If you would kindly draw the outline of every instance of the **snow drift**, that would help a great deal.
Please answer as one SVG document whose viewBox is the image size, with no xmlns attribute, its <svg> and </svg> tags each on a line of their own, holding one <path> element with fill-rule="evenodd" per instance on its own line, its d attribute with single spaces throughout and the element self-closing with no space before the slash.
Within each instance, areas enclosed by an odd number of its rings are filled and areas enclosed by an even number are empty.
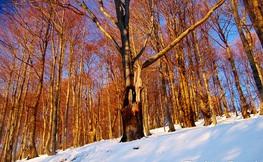
<svg viewBox="0 0 263 162">
<path fill-rule="evenodd" d="M 161 161 L 188 162 L 203 162 L 207 161 L 222 162 L 220 161 L 248 162 L 263 161 L 263 116 L 253 116 L 249 119 L 241 119 L 241 116 L 232 115 L 232 117 L 227 119 L 224 117 L 218 117 L 218 125 L 213 127 L 213 125 L 206 127 L 202 126 L 203 122 L 202 120 L 196 122 L 197 127 L 180 129 L 178 125 L 175 125 L 176 131 L 171 133 L 164 132 L 164 128 L 162 128 L 151 130 L 152 136 L 142 138 L 142 139 L 130 142 L 123 143 L 119 143 L 120 138 L 112 140 L 107 140 L 89 144 L 79 148 L 70 148 L 65 151 L 59 151 L 57 155 L 53 156 L 42 155 L 37 158 L 29 160 L 28 162 L 67 162 L 71 161 L 78 162 L 120 162 L 153 162 Z M 24 162 L 27 160 L 23 160 L 20 162 Z"/>
</svg>

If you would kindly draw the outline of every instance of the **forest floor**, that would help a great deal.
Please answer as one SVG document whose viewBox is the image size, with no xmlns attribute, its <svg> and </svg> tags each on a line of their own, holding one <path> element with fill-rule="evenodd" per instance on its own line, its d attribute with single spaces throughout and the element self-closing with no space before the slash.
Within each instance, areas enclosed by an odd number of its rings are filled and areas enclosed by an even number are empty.
<svg viewBox="0 0 263 162">
<path fill-rule="evenodd" d="M 77 148 L 70 148 L 65 151 L 58 151 L 57 155 L 53 156 L 42 155 L 39 157 L 28 161 L 24 160 L 19 162 L 62 162 L 66 161 L 83 162 L 153 162 L 161 161 L 186 162 L 225 162 L 263 162 L 263 116 L 253 115 L 248 119 L 243 119 L 240 115 L 237 117 L 232 114 L 232 117 L 227 119 L 224 117 L 217 117 L 218 125 L 203 126 L 203 120 L 196 122 L 197 127 L 191 128 L 185 128 L 181 129 L 179 125 L 175 125 L 176 132 L 167 133 L 168 127 L 164 133 L 164 128 L 155 129 L 150 131 L 152 135 L 135 141 L 123 143 L 119 143 L 120 139 L 107 140 L 93 143 Z"/>
</svg>

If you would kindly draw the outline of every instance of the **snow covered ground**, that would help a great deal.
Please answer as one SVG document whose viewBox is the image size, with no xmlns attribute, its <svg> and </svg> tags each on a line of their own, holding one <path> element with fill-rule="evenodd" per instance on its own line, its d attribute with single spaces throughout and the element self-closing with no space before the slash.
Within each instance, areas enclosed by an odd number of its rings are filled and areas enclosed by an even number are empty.
<svg viewBox="0 0 263 162">
<path fill-rule="evenodd" d="M 263 117 L 257 115 L 245 120 L 238 116 L 233 115 L 229 119 L 218 117 L 218 125 L 205 127 L 203 126 L 203 120 L 196 122 L 197 127 L 180 129 L 178 125 L 176 125 L 176 132 L 168 133 L 162 128 L 151 130 L 152 136 L 146 137 L 135 141 L 123 143 L 119 143 L 120 138 L 112 140 L 107 140 L 89 144 L 79 148 L 71 148 L 65 151 L 59 151 L 56 156 L 41 155 L 40 157 L 27 161 L 23 160 L 19 162 L 63 162 L 65 161 L 84 162 L 153 162 L 162 161 L 183 162 L 206 162 L 226 162 L 263 162 Z"/>
</svg>

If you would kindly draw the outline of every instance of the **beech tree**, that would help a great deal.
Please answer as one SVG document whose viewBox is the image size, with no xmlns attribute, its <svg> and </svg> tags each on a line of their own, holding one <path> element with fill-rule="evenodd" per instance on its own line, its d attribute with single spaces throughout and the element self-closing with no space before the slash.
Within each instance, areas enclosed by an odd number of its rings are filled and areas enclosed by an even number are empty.
<svg viewBox="0 0 263 162">
<path fill-rule="evenodd" d="M 131 52 L 131 48 L 129 35 L 130 30 L 129 25 L 130 21 L 130 0 L 120 1 L 122 0 L 115 0 L 114 2 L 116 14 L 116 19 L 111 15 L 107 11 L 102 0 L 99 0 L 99 7 L 101 11 L 106 17 L 110 19 L 111 23 L 118 29 L 120 33 L 121 45 L 115 39 L 112 35 L 108 33 L 104 27 L 101 24 L 98 18 L 84 1 L 81 2 L 77 0 L 74 1 L 85 10 L 85 12 L 77 8 L 71 4 L 62 5 L 71 9 L 75 12 L 79 14 L 83 15 L 94 22 L 97 26 L 112 42 L 122 58 L 124 78 L 125 82 L 125 97 L 123 106 L 122 110 L 123 126 L 123 135 L 121 141 L 124 142 L 139 139 L 144 136 L 143 132 L 142 111 L 141 102 L 140 98 L 141 96 L 140 92 L 142 87 L 141 74 L 141 70 L 142 70 L 155 62 L 163 56 L 179 42 L 188 34 L 199 26 L 208 19 L 211 14 L 219 7 L 223 4 L 225 0 L 221 0 L 216 3 L 202 19 L 198 21 L 182 33 L 174 40 L 162 50 L 155 55 L 146 60 L 137 71 L 137 77 L 134 76 L 134 63 L 140 58 L 144 51 L 150 35 L 152 28 L 150 24 L 149 31 L 145 39 L 144 44 L 139 53 L 133 54 Z M 154 1 L 151 1 L 151 11 L 152 17 L 150 22 L 153 23 Z M 135 125 L 130 125 L 130 120 L 134 120 Z"/>
<path fill-rule="evenodd" d="M 238 13 L 238 9 L 237 9 L 235 0 L 231 0 L 231 5 L 235 20 L 242 43 L 245 49 L 247 56 L 249 60 L 250 66 L 253 72 L 254 79 L 261 98 L 261 103 L 263 100 L 263 86 L 262 81 L 260 78 L 260 73 L 257 67 L 256 66 L 255 59 L 252 52 L 251 46 L 250 46 L 248 41 L 245 36 L 241 25 L 241 21 Z M 261 41 L 262 47 L 263 49 L 263 29 L 263 17 L 262 12 L 259 11 L 259 4 L 257 0 L 253 0 L 252 3 L 253 6 L 254 4 L 254 10 L 257 16 L 258 20 L 258 23 L 255 19 L 254 13 L 252 12 L 247 3 L 248 3 L 247 0 L 244 0 L 245 7 L 247 10 L 251 19 L 253 25 Z M 261 105 L 261 109 L 262 111 L 263 109 L 263 105 Z M 261 115 L 263 115 L 263 112 L 261 111 Z M 260 27 L 257 26 L 259 25 Z"/>
<path fill-rule="evenodd" d="M 0 31 L 0 105 L 1 161 L 14 161 L 25 157 L 32 158 L 40 154 L 55 155 L 57 149 L 65 150 L 69 147 L 77 147 L 100 140 L 117 138 L 122 136 L 121 142 L 128 141 L 151 135 L 150 129 L 161 127 L 169 126 L 169 131 L 174 131 L 174 124 L 184 127 L 193 127 L 198 119 L 204 119 L 204 125 L 209 125 L 216 122 L 215 116 L 229 115 L 240 110 L 240 106 L 245 104 L 245 110 L 252 110 L 255 114 L 259 106 L 258 93 L 251 68 L 246 67 L 250 60 L 245 56 L 246 52 L 238 38 L 234 38 L 236 44 L 232 44 L 227 34 L 236 30 L 231 25 L 235 23 L 231 8 L 227 5 L 214 12 L 225 0 L 221 0 L 217 3 L 213 0 L 208 3 L 200 1 L 174 0 L 152 1 L 123 0 L 105 1 L 76 1 L 53 0 L 49 1 L 10 1 L 11 10 L 5 10 L 4 14 L 0 14 L 0 25 L 4 30 Z M 256 68 L 262 81 L 262 50 L 260 42 L 251 28 L 245 21 L 243 15 L 239 13 L 241 26 L 255 62 Z M 239 92 L 240 88 L 245 100 L 241 102 Z M 237 5 L 238 11 L 244 11 L 241 3 Z M 231 67 L 231 62 L 226 58 L 230 56 L 235 64 Z M 239 79 L 239 89 L 237 89 L 236 77 Z M 249 109 L 252 104 L 254 109 Z M 196 27 L 202 24 L 201 28 Z M 255 9 L 251 10 L 256 13 Z"/>
</svg>

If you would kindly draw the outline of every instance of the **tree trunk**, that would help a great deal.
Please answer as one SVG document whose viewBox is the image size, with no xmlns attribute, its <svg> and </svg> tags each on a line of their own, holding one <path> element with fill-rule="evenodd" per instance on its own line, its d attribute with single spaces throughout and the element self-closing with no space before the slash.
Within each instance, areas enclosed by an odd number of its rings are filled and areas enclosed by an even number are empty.
<svg viewBox="0 0 263 162">
<path fill-rule="evenodd" d="M 12 152 L 13 151 L 12 157 L 12 161 L 14 162 L 16 159 L 16 153 L 17 141 L 18 135 L 20 128 L 21 121 L 22 115 L 23 110 L 24 106 L 21 102 L 24 85 L 26 78 L 26 73 L 28 64 L 30 59 L 30 55 L 29 55 L 25 64 L 24 65 L 22 79 L 18 95 L 16 101 L 15 108 L 16 110 L 13 117 L 14 117 L 14 119 L 12 123 L 12 125 L 10 133 L 9 142 L 9 148 Z M 20 111 L 19 109 L 20 106 Z M 20 105 L 21 103 L 21 107 Z M 25 96 L 24 97 L 25 99 Z"/>
<path fill-rule="evenodd" d="M 62 150 L 65 151 L 67 147 L 67 135 L 68 119 L 68 113 L 69 105 L 70 89 L 71 82 L 72 68 L 72 60 L 74 49 L 73 45 L 70 46 L 71 50 L 70 48 L 69 64 L 68 82 L 67 86 L 66 103 L 64 122 L 64 128 L 62 130 L 62 137 L 63 137 L 62 141 L 63 145 Z"/>
<path fill-rule="evenodd" d="M 5 139 L 5 141 L 3 145 L 4 151 L 3 162 L 10 161 L 11 161 L 12 156 L 13 138 L 14 129 L 15 125 L 14 125 L 17 119 L 18 111 L 18 102 L 17 104 L 19 97 L 21 100 L 22 89 L 20 88 L 24 86 L 20 86 L 19 88 L 20 74 L 21 76 L 20 72 L 19 72 L 16 77 L 16 81 L 12 95 L 11 108 L 9 114 L 8 120 L 6 128 Z M 19 66 L 18 69 L 21 69 L 21 67 L 23 63 L 23 61 L 22 61 Z M 23 52 L 22 58 L 24 57 L 24 53 Z"/>
<path fill-rule="evenodd" d="M 253 26 L 257 34 L 263 48 L 263 26 L 259 26 L 261 25 L 260 24 L 262 25 L 263 24 L 262 22 L 262 17 L 260 15 L 259 5 L 258 5 L 255 4 L 259 2 L 255 2 L 258 0 L 252 0 L 253 2 L 253 4 L 249 5 L 249 1 L 247 0 L 243 0 L 244 5 L 247 12 L 249 16 Z M 256 5 L 257 6 L 253 6 L 255 7 L 255 12 L 253 11 L 253 7 L 251 7 L 252 5 Z M 261 96 L 261 97 L 263 101 L 263 96 Z M 257 14 L 254 13 L 256 12 Z M 261 21 L 258 20 L 260 20 L 261 18 Z M 260 17 L 257 17 L 258 16 Z"/>
<path fill-rule="evenodd" d="M 197 66 L 196 70 L 198 79 L 197 80 L 197 85 L 199 89 L 199 94 L 197 94 L 196 99 L 199 103 L 201 108 L 201 112 L 203 116 L 204 120 L 204 124 L 202 125 L 206 126 L 210 125 L 212 122 L 210 113 L 209 108 L 206 107 L 204 101 L 205 95 L 204 97 L 203 90 L 202 91 L 203 87 L 203 86 L 201 82 L 201 78 L 199 70 L 201 68 L 197 65 L 201 65 L 200 64 L 198 60 L 198 52 L 199 48 L 198 50 L 197 46 L 195 42 L 194 55 L 195 53 L 195 59 Z"/>
<path fill-rule="evenodd" d="M 158 62 L 159 70 L 160 78 L 162 83 L 162 87 L 165 101 L 165 106 L 167 119 L 169 123 L 169 132 L 171 132 L 175 131 L 174 125 L 171 117 L 169 108 L 168 103 L 167 92 L 165 82 L 165 80 L 162 67 L 161 61 L 159 58 Z"/>
<path fill-rule="evenodd" d="M 26 81 L 26 87 L 24 93 L 23 100 L 24 98 L 22 105 L 21 104 L 21 109 L 19 115 L 18 123 L 16 132 L 15 136 L 15 140 L 13 148 L 14 149 L 13 154 L 12 160 L 15 161 L 16 155 L 17 146 L 18 142 L 19 130 L 20 130 L 22 117 L 24 113 L 24 108 L 26 104 L 26 98 L 28 90 L 30 76 L 31 70 L 31 65 L 29 68 L 28 77 Z M 25 128 L 27 124 L 26 120 L 24 124 L 24 128 Z M 22 138 L 23 139 L 24 134 L 24 130 L 23 129 Z M 22 148 L 23 143 L 22 145 L 22 142 L 20 144 Z M 31 62 L 32 64 L 32 61 Z M 26 113 L 27 115 L 27 112 Z"/>
<path fill-rule="evenodd" d="M 234 15 L 235 20 L 238 30 L 240 36 L 248 58 L 249 60 L 250 66 L 253 72 L 254 79 L 258 90 L 262 100 L 263 100 L 263 88 L 261 80 L 259 76 L 259 73 L 257 68 L 255 62 L 253 55 L 252 50 L 243 32 L 242 27 L 240 21 L 240 17 L 239 17 L 237 8 L 234 0 L 231 0 L 231 4 Z M 253 0 L 253 2 L 256 2 L 258 0 Z M 263 22 L 260 22 L 259 20 L 259 22 L 263 24 Z M 263 30 L 263 26 L 262 24 L 262 28 Z M 262 19 L 262 14 L 261 17 Z M 243 0 L 245 1 L 247 0 Z M 263 48 L 263 45 L 262 46 Z"/>
<path fill-rule="evenodd" d="M 20 149 L 21 147 L 20 152 L 20 154 L 18 159 L 21 160 L 24 158 L 25 158 L 25 154 L 26 148 L 28 141 L 28 117 L 29 119 L 28 113 L 29 109 L 27 105 L 26 107 L 25 112 L 25 119 L 24 126 L 22 134 L 21 142 L 20 145 L 21 143 Z"/>
<path fill-rule="evenodd" d="M 243 92 L 241 88 L 238 75 L 237 71 L 235 67 L 235 63 L 233 57 L 231 55 L 230 49 L 227 43 L 226 45 L 228 57 L 229 62 L 230 61 L 232 69 L 234 74 L 235 80 L 235 84 L 238 90 L 241 101 L 242 116 L 245 118 L 249 118 L 251 116 L 247 113 L 247 109 L 246 100 L 243 94 Z"/>
<path fill-rule="evenodd" d="M 32 112 L 29 122 L 30 120 L 30 128 L 29 145 L 29 149 L 28 147 L 29 155 L 29 159 L 31 159 L 37 157 L 38 157 L 38 155 L 35 144 L 35 140 L 36 122 L 37 110 L 39 103 L 42 90 L 43 84 L 44 69 L 45 59 L 47 43 L 47 41 L 46 39 L 44 51 L 42 54 L 42 56 L 40 62 L 40 68 L 39 79 L 37 93 L 34 102 L 32 109 L 31 107 L 31 112 Z M 46 38 L 47 38 L 49 27 L 49 23 L 48 26 L 46 33 Z"/>
<path fill-rule="evenodd" d="M 149 116 L 148 110 L 148 106 L 147 91 L 147 87 L 146 87 L 143 92 L 143 102 L 144 108 L 143 108 L 144 124 L 144 128 L 146 136 L 147 136 L 151 135 L 149 129 L 148 115 Z"/>
<path fill-rule="evenodd" d="M 203 61 L 200 50 L 199 51 L 199 46 L 198 41 L 195 34 L 195 31 L 193 31 L 193 33 L 195 41 L 197 52 L 199 58 L 199 62 L 201 67 L 201 70 L 205 86 L 208 98 L 208 100 L 209 106 L 212 111 L 213 124 L 216 125 L 217 125 L 217 123 L 215 111 L 212 101 L 212 100 L 209 87 L 208 84 L 206 73 L 205 70 L 206 72 L 205 66 L 205 62 L 203 62 Z"/>
<path fill-rule="evenodd" d="M 58 65 L 57 78 L 56 82 L 55 97 L 55 101 L 53 113 L 52 130 L 52 154 L 56 154 L 57 144 L 58 125 L 58 113 L 59 105 L 60 95 L 61 79 L 63 63 L 64 51 L 64 39 L 63 28 L 60 30 L 62 30 L 60 34 L 60 39 L 59 52 Z"/>
<path fill-rule="evenodd" d="M 3 127 L 6 114 L 7 107 L 8 105 L 9 93 L 11 85 L 11 81 L 13 73 L 14 65 L 15 67 L 15 57 L 14 55 L 12 64 L 11 66 L 9 75 L 8 79 L 7 88 L 6 86 L 6 91 L 4 99 L 3 107 L 0 114 L 0 144 L 1 142 L 3 130 Z"/>
<path fill-rule="evenodd" d="M 164 115 L 163 105 L 162 100 L 163 102 L 161 92 L 159 92 L 160 108 L 161 110 L 162 120 L 163 124 L 162 122 L 163 125 L 162 125 L 164 129 L 164 132 L 166 132 L 165 125 L 166 127 Z"/>
<path fill-rule="evenodd" d="M 42 56 L 40 62 L 40 67 L 38 87 L 37 92 L 32 109 L 32 113 L 29 121 L 31 122 L 30 126 L 29 147 L 28 149 L 29 153 L 29 159 L 33 158 L 38 157 L 38 155 L 35 144 L 35 138 L 36 124 L 36 120 L 37 110 L 39 103 L 42 90 L 43 86 L 43 80 L 45 64 L 45 59 L 48 42 L 48 37 L 50 26 L 50 20 L 48 20 L 48 22 L 46 26 L 45 37 L 44 36 L 43 49 L 41 54 Z"/>
<path fill-rule="evenodd" d="M 131 104 L 124 103 L 125 106 L 126 104 L 128 105 L 124 107 L 121 112 L 122 114 L 124 129 L 123 138 L 122 136 L 121 142 L 131 141 L 134 140 L 142 138 L 144 135 L 143 129 L 142 110 L 142 102 L 140 101 L 138 102 L 134 102 Z M 132 91 L 136 91 L 133 89 L 128 89 L 126 90 L 125 99 L 126 103 L 128 100 L 128 95 L 130 90 Z"/>
</svg>

